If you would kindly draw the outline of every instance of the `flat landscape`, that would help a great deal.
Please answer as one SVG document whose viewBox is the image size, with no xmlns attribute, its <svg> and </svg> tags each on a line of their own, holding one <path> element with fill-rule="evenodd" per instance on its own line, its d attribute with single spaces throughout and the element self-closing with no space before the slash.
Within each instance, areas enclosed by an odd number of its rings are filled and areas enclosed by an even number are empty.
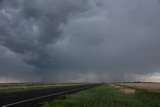
<svg viewBox="0 0 160 107">
<path fill-rule="evenodd" d="M 8 85 L 12 88 L 9 89 L 12 90 L 4 93 L 1 93 L 0 96 L 0 107 L 2 106 L 5 107 L 16 107 L 14 106 L 23 107 L 39 107 L 43 102 L 55 99 L 57 96 L 65 94 L 69 94 L 83 90 L 85 90 L 99 85 L 97 84 L 67 84 L 69 83 L 63 84 L 44 84 L 46 85 L 42 84 L 38 83 L 40 84 L 34 84 L 35 86 L 39 85 L 39 89 L 38 87 L 33 89 L 29 87 L 31 86 L 25 86 L 28 87 L 24 92 L 23 85 L 25 84 L 18 84 L 19 87 L 18 88 L 19 91 L 15 91 L 15 89 L 13 89 L 13 86 L 15 85 Z M 8 88 L 8 86 L 3 86 L 5 85 L 2 86 Z M 40 86 L 44 86 L 42 87 L 40 87 Z M 22 89 L 20 88 L 21 86 L 22 88 Z M 25 85 L 27 85 L 26 83 Z M 50 86 L 51 85 L 53 86 Z"/>
<path fill-rule="evenodd" d="M 41 107 L 160 107 L 160 93 L 156 91 L 155 91 L 154 87 L 151 86 L 156 84 L 155 83 L 140 83 L 134 84 L 136 83 L 123 84 L 119 84 L 115 83 L 117 84 L 104 84 L 97 87 L 70 95 L 66 95 L 60 96 L 53 101 L 45 102 L 43 106 Z M 150 87 L 150 90 L 145 90 L 147 89 L 146 85 L 147 86 L 149 85 Z M 134 87 L 129 87 L 132 86 Z M 143 88 L 141 88 L 142 86 Z M 145 86 L 146 88 L 144 88 Z M 157 90 L 157 87 L 156 88 Z M 151 90 L 153 91 L 150 91 Z"/>
<path fill-rule="evenodd" d="M 160 107 L 160 0 L 0 0 L 0 107 Z"/>
<path fill-rule="evenodd" d="M 31 107 L 35 105 L 39 107 L 92 107 L 160 107 L 160 83 L 142 83 L 138 82 L 136 83 L 117 83 L 95 84 L 88 84 L 60 83 L 53 83 L 55 84 L 47 83 L 24 83 L 18 84 L 20 83 L 8 84 L 0 84 L 0 105 L 10 105 L 6 107 L 12 107 L 12 105 L 17 104 L 21 104 L 17 106 L 21 106 L 25 107 L 29 106 Z"/>
</svg>

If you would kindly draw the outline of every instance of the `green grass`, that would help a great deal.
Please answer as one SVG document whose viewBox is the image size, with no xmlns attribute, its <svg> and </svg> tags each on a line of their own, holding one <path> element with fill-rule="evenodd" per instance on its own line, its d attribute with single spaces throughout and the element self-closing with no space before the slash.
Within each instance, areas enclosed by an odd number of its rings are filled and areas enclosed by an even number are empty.
<svg viewBox="0 0 160 107">
<path fill-rule="evenodd" d="M 45 107 L 160 107 L 160 94 L 152 92 L 150 92 L 142 90 L 138 90 L 136 89 L 134 93 L 127 93 L 127 94 L 120 90 L 126 89 L 124 90 L 128 89 L 126 87 L 110 85 L 101 85 L 101 86 L 91 89 L 74 94 L 70 95 L 62 96 L 58 97 L 55 101 L 47 102 L 42 106 Z"/>
</svg>

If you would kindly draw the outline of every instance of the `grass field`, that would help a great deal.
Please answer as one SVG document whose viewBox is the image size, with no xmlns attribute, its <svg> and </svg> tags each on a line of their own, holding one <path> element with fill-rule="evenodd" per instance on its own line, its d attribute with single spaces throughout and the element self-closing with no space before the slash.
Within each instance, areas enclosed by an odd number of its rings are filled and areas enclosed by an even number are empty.
<svg viewBox="0 0 160 107">
<path fill-rule="evenodd" d="M 160 83 L 156 83 L 152 82 L 154 83 L 149 83 L 145 82 L 147 83 L 119 83 L 119 85 L 121 85 L 133 88 L 144 89 L 150 91 L 159 92 L 160 94 Z"/>
<path fill-rule="evenodd" d="M 95 88 L 80 92 L 75 94 L 63 96 L 58 97 L 55 101 L 47 102 L 42 106 L 44 107 L 160 107 L 160 93 L 152 92 L 140 89 L 135 89 L 122 86 L 118 85 L 109 84 L 105 84 Z"/>
<path fill-rule="evenodd" d="M 55 88 L 59 87 L 73 85 L 77 85 L 75 84 L 64 84 L 66 83 L 62 84 L 52 84 L 46 83 L 48 84 L 36 83 L 31 83 L 33 84 L 29 83 L 27 83 L 21 84 L 23 83 L 17 84 L 19 83 L 15 84 L 0 84 L 0 94 L 9 93 L 16 92 L 25 91 L 29 91 L 41 89 L 50 88 Z"/>
</svg>

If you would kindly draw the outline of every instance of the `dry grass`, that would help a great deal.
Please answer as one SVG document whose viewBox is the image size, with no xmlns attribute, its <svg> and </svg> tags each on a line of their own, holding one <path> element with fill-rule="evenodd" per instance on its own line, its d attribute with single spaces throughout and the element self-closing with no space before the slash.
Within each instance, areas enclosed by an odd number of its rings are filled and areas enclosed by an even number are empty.
<svg viewBox="0 0 160 107">
<path fill-rule="evenodd" d="M 119 85 L 121 85 L 133 88 L 144 89 L 151 91 L 158 92 L 160 92 L 160 83 L 119 83 Z"/>
</svg>

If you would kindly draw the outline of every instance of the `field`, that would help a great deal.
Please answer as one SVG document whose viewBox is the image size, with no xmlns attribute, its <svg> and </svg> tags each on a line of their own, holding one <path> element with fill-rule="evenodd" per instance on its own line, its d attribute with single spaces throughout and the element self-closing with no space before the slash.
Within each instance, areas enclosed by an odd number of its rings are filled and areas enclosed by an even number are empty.
<svg viewBox="0 0 160 107">
<path fill-rule="evenodd" d="M 121 85 L 133 88 L 144 89 L 149 91 L 160 92 L 160 83 L 119 83 L 119 85 Z"/>
<path fill-rule="evenodd" d="M 160 93 L 155 92 L 142 89 L 135 88 L 131 88 L 127 86 L 120 85 L 114 84 L 105 84 L 95 88 L 80 92 L 75 94 L 62 96 L 58 97 L 55 101 L 52 101 L 44 103 L 43 107 L 160 107 Z"/>
<path fill-rule="evenodd" d="M 43 83 L 45 84 L 39 83 L 15 83 L 7 84 L 1 83 L 0 86 L 0 94 L 9 93 L 16 92 L 25 91 L 29 91 L 41 89 L 52 88 L 62 87 L 62 86 L 77 85 L 75 84 L 64 84 L 66 83 L 57 84 L 53 83 L 55 84 L 47 83 L 48 84 Z"/>
</svg>

